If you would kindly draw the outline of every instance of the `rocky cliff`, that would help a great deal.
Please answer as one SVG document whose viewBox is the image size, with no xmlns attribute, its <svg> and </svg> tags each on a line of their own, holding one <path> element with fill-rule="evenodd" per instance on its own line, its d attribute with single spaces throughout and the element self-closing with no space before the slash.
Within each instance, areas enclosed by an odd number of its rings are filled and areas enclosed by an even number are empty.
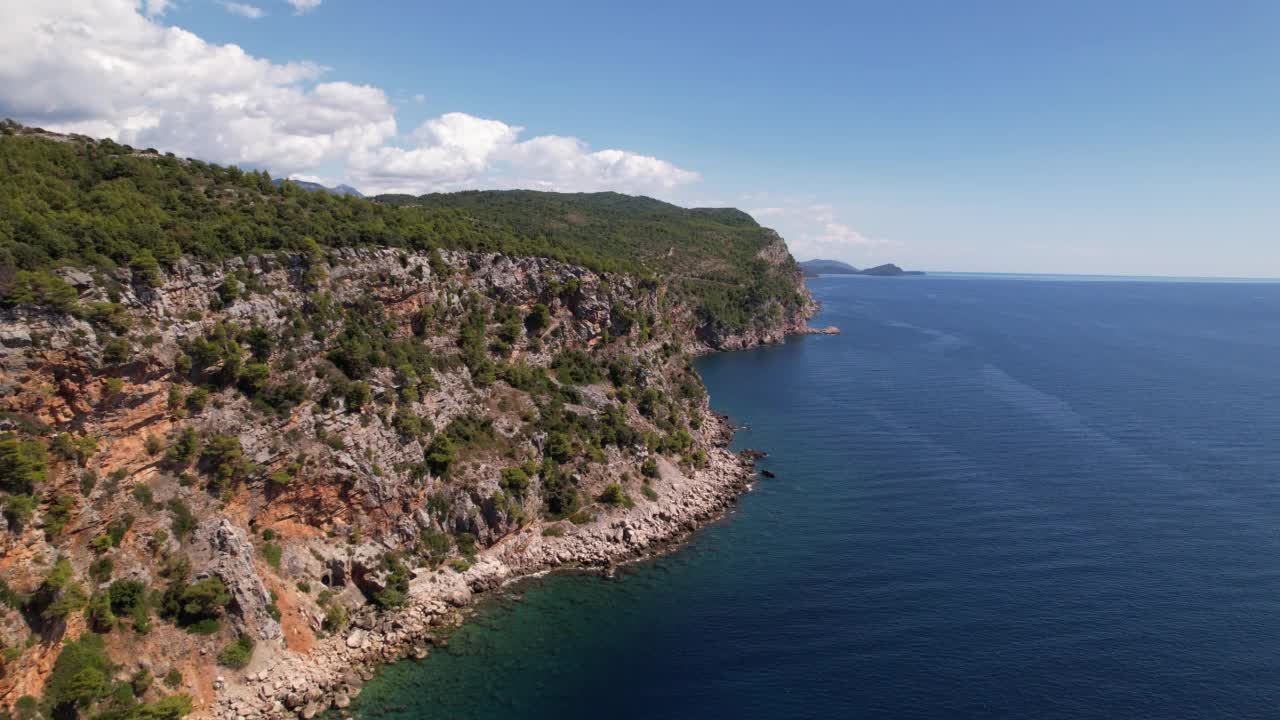
<svg viewBox="0 0 1280 720">
<path fill-rule="evenodd" d="M 554 260 L 479 252 L 349 248 L 257 255 L 217 262 L 178 261 L 155 278 L 122 268 L 110 272 L 56 271 L 75 293 L 58 307 L 18 305 L 0 313 L 0 466 L 7 532 L 0 536 L 0 641 L 5 649 L 0 706 L 49 713 L 87 693 L 91 703 L 109 703 L 110 686 L 129 680 L 138 707 L 184 692 L 200 716 L 305 716 L 349 701 L 373 664 L 410 652 L 423 653 L 435 627 L 452 622 L 471 595 L 531 572 L 566 566 L 606 566 L 678 539 L 726 506 L 750 477 L 750 465 L 725 450 L 732 433 L 709 405 L 689 358 L 700 353 L 773 342 L 802 329 L 814 307 L 783 241 L 775 235 L 758 256 L 792 283 L 800 301 L 767 305 L 761 318 L 738 331 L 700 316 L 696 302 L 673 281 L 591 271 Z M 102 638 L 101 693 L 58 684 L 91 654 L 76 639 Z"/>
</svg>

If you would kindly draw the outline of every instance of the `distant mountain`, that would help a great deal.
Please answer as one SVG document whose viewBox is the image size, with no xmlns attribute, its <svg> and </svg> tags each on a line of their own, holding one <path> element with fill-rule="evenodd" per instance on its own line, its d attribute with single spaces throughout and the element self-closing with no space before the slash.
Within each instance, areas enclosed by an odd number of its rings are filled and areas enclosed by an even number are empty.
<svg viewBox="0 0 1280 720">
<path fill-rule="evenodd" d="M 348 185 L 342 184 L 332 187 L 324 186 L 318 183 L 294 179 L 288 181 L 303 189 L 314 192 L 325 192 L 336 195 L 360 197 L 361 198 L 366 197 L 354 188 Z M 285 180 L 278 178 L 273 180 L 274 184 L 279 185 Z"/>
<path fill-rule="evenodd" d="M 907 271 L 894 264 L 890 263 L 863 270 L 857 274 L 861 275 L 887 277 L 898 276 L 916 276 L 926 274 L 922 271 Z"/>
<path fill-rule="evenodd" d="M 346 184 L 340 184 L 328 189 L 331 193 L 342 195 L 348 195 L 358 197 L 365 197 L 360 191 Z"/>
<path fill-rule="evenodd" d="M 859 270 L 851 265 L 837 260 L 821 259 L 814 259 L 799 263 L 806 276 L 816 276 L 822 274 L 858 274 Z"/>
<path fill-rule="evenodd" d="M 892 263 L 877 266 L 872 268 L 860 270 L 844 262 L 826 259 L 815 259 L 799 263 L 806 277 L 814 277 L 825 274 L 838 275 L 859 275 L 884 277 L 924 275 L 922 271 L 907 271 Z"/>
</svg>

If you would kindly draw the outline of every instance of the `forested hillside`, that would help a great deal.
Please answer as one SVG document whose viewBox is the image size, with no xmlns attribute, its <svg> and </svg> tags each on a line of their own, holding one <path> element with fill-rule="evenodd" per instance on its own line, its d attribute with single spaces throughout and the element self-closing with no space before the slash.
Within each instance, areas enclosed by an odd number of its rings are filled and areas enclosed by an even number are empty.
<svg viewBox="0 0 1280 720">
<path fill-rule="evenodd" d="M 780 239 L 742 212 L 730 209 L 685 209 L 652 199 L 607 193 L 569 195 L 526 191 L 384 196 L 374 200 L 307 191 L 289 182 L 276 184 L 266 172 L 245 171 L 92 139 L 43 133 L 5 121 L 0 127 L 0 296 L 7 302 L 54 302 L 67 291 L 43 271 L 64 265 L 103 269 L 129 265 L 149 278 L 184 255 L 209 261 L 270 251 L 314 252 L 313 247 L 330 248 L 371 246 L 423 251 L 439 248 L 553 258 L 595 270 L 668 277 L 695 298 L 705 321 L 733 330 L 745 329 L 771 305 L 795 309 L 805 301 L 796 291 L 799 271 L 790 257 L 767 259 Z"/>
</svg>

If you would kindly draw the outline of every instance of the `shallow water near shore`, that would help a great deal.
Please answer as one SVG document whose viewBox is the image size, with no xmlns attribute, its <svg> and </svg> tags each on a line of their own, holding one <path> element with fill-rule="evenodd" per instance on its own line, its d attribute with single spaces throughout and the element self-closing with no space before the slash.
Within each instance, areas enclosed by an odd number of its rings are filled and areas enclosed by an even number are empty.
<svg viewBox="0 0 1280 720">
<path fill-rule="evenodd" d="M 840 337 L 795 337 L 783 346 L 703 358 L 698 363 L 716 408 L 744 426 L 735 444 L 769 451 L 761 466 L 778 477 L 760 480 L 734 511 L 671 555 L 625 567 L 613 578 L 556 574 L 523 583 L 488 600 L 452 637 L 449 649 L 383 668 L 351 707 L 359 718 L 641 718 L 1272 717 L 1280 703 L 1280 285 L 1127 281 L 1091 283 L 1067 279 L 922 277 L 897 279 L 818 278 L 810 284 L 825 307 L 814 326 L 839 325 Z"/>
</svg>

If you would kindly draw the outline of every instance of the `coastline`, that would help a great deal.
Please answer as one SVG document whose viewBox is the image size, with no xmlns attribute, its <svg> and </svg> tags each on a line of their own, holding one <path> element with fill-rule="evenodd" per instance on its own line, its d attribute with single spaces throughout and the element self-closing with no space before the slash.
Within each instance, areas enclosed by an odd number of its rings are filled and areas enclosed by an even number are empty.
<svg viewBox="0 0 1280 720">
<path fill-rule="evenodd" d="M 331 707 L 345 708 L 376 667 L 406 656 L 424 655 L 440 630 L 457 624 L 477 596 L 515 581 L 551 571 L 602 570 L 672 550 L 692 532 L 722 516 L 754 479 L 753 461 L 727 450 L 735 434 L 725 418 L 712 411 L 706 394 L 688 406 L 688 449 L 700 451 L 698 461 L 676 464 L 644 446 L 604 447 L 599 471 L 587 478 L 587 506 L 578 521 L 534 519 L 520 526 L 500 523 L 472 563 L 411 570 L 404 608 L 376 610 L 373 604 L 346 603 L 350 622 L 328 636 L 309 587 L 294 592 L 290 578 L 319 578 L 336 563 L 342 576 L 337 584 L 356 598 L 367 591 L 355 580 L 357 552 L 364 566 L 413 542 L 425 522 L 402 508 L 421 496 L 420 486 L 380 471 L 376 462 L 392 467 L 426 450 L 420 442 L 404 442 L 387 420 L 357 424 L 353 415 L 311 410 L 286 424 L 305 437 L 334 435 L 350 444 L 339 448 L 316 439 L 310 460 L 338 464 L 333 477 L 354 478 L 355 500 L 328 491 L 335 483 L 293 483 L 281 492 L 256 495 L 245 482 L 236 495 L 218 499 L 186 490 L 143 445 L 143 436 L 171 437 L 187 410 L 175 411 L 164 392 L 182 338 L 210 319 L 207 306 L 229 273 L 245 269 L 265 290 L 218 311 L 229 319 L 277 328 L 304 292 L 289 263 L 254 257 L 221 265 L 180 262 L 160 289 L 119 297 L 131 319 L 158 330 L 155 343 L 116 372 L 129 392 L 104 408 L 98 386 L 86 382 L 54 394 L 35 392 L 64 376 L 91 378 L 104 351 L 86 321 L 63 314 L 19 309 L 7 312 L 0 325 L 7 338 L 0 357 L 25 379 L 24 391 L 10 397 L 9 407 L 54 425 L 79 419 L 81 431 L 107 441 L 90 466 L 99 475 L 128 477 L 162 507 L 176 500 L 201 520 L 187 543 L 169 535 L 170 513 L 129 514 L 136 496 L 71 485 L 80 473 L 60 473 L 62 494 L 83 498 L 74 537 L 93 537 L 116 515 L 134 520 L 125 544 L 110 554 L 123 575 L 152 579 L 155 548 L 147 538 L 162 537 L 173 553 L 185 548 L 198 573 L 221 577 L 235 595 L 230 627 L 257 642 L 246 667 L 216 666 L 217 643 L 167 624 L 144 636 L 123 636 L 115 654 L 157 675 L 180 669 L 197 718 L 309 718 Z M 626 276 L 600 276 L 552 261 L 449 252 L 444 254 L 451 267 L 478 267 L 453 285 L 501 288 L 504 303 L 528 304 L 549 284 L 573 278 L 587 285 L 580 309 L 563 308 L 561 347 L 586 347 L 609 321 L 606 307 L 635 288 Z M 403 258 L 390 250 L 342 251 L 327 282 L 341 300 L 372 289 L 402 316 L 454 286 L 430 281 L 426 256 Z M 658 357 L 661 343 L 676 338 L 688 357 L 755 348 L 810 332 L 806 322 L 819 309 L 797 276 L 798 305 L 768 323 L 736 331 L 700 328 L 687 304 L 666 308 L 671 324 L 640 349 Z M 277 465 L 287 451 L 278 439 L 285 424 L 266 425 L 238 395 L 199 411 L 200 432 L 236 438 L 244 456 L 265 469 Z M 468 390 L 466 369 L 438 373 L 441 392 L 407 406 L 442 428 L 472 402 L 493 400 L 492 392 Z M 58 645 L 37 645 L 38 659 L 6 677 L 7 696 L 35 695 L 51 671 Z M 598 497 L 604 483 L 632 475 L 645 458 L 653 459 L 658 472 L 633 499 L 607 504 Z M 26 569 L 23 582 L 34 587 L 39 549 L 53 547 L 31 527 L 10 561 Z M 686 362 L 660 359 L 654 366 L 656 385 L 671 391 Z M 268 531 L 291 533 L 283 545 L 284 572 L 263 555 Z M 86 568 L 97 555 L 83 542 L 66 542 L 58 549 Z M 70 274 L 87 300 L 109 298 L 94 277 Z M 601 406 L 607 390 L 591 386 L 583 389 L 586 405 Z M 357 514 L 383 510 L 375 520 L 333 515 L 355 506 Z M 74 638 L 87 628 L 78 615 L 66 638 Z M 533 362 L 546 365 L 553 349 L 543 348 Z M 316 352 L 320 346 L 303 341 L 300 352 Z M 466 495 L 460 507 L 478 507 L 476 499 Z"/>
<path fill-rule="evenodd" d="M 209 716 L 231 720 L 246 718 L 286 718 L 296 715 L 308 720 L 331 708 L 345 709 L 378 667 L 408 657 L 425 657 L 440 639 L 439 634 L 462 623 L 465 610 L 491 592 L 518 581 L 557 571 L 601 570 L 674 551 L 698 529 L 724 516 L 755 478 L 754 459 L 727 449 L 735 434 L 726 417 L 704 407 L 703 438 L 712 446 L 707 467 L 688 475 L 659 457 L 659 478 L 653 483 L 661 498 L 656 502 L 637 501 L 633 507 L 613 510 L 589 524 L 575 527 L 566 520 L 551 523 L 534 522 L 480 553 L 471 568 L 460 573 L 448 568 L 421 572 L 411 581 L 408 606 L 390 613 L 377 614 L 368 609 L 354 616 L 346 631 L 322 639 L 307 653 L 288 652 L 252 665 L 234 682 L 220 676 L 214 682 L 216 699 Z M 570 526 L 563 537 L 543 536 L 543 528 L 561 524 Z"/>
<path fill-rule="evenodd" d="M 312 718 L 331 709 L 346 709 L 379 667 L 408 657 L 425 658 L 437 643 L 448 644 L 439 636 L 464 622 L 464 612 L 489 593 L 519 581 L 558 571 L 601 571 L 677 550 L 694 532 L 724 516 L 756 479 L 755 454 L 728 450 L 736 434 L 727 417 L 711 409 L 709 397 L 703 399 L 701 428 L 694 433 L 697 444 L 707 450 L 707 466 L 687 474 L 659 454 L 654 455 L 660 474 L 651 484 L 660 495 L 657 501 L 636 500 L 632 507 L 608 509 L 590 523 L 575 526 L 568 520 L 532 522 L 481 552 L 467 571 L 418 569 L 410 583 L 407 606 L 382 614 L 367 606 L 354 613 L 346 630 L 319 640 L 306 652 L 288 651 L 257 658 L 229 679 L 220 673 L 213 682 L 214 700 L 207 710 L 194 715 L 230 720 Z M 784 342 L 791 336 L 839 334 L 835 327 L 812 329 L 807 322 L 821 310 L 799 279 L 805 301 L 800 309 L 783 323 L 746 334 L 696 337 L 694 355 L 747 350 Z M 565 528 L 564 536 L 547 536 L 541 531 L 556 524 Z"/>
</svg>

